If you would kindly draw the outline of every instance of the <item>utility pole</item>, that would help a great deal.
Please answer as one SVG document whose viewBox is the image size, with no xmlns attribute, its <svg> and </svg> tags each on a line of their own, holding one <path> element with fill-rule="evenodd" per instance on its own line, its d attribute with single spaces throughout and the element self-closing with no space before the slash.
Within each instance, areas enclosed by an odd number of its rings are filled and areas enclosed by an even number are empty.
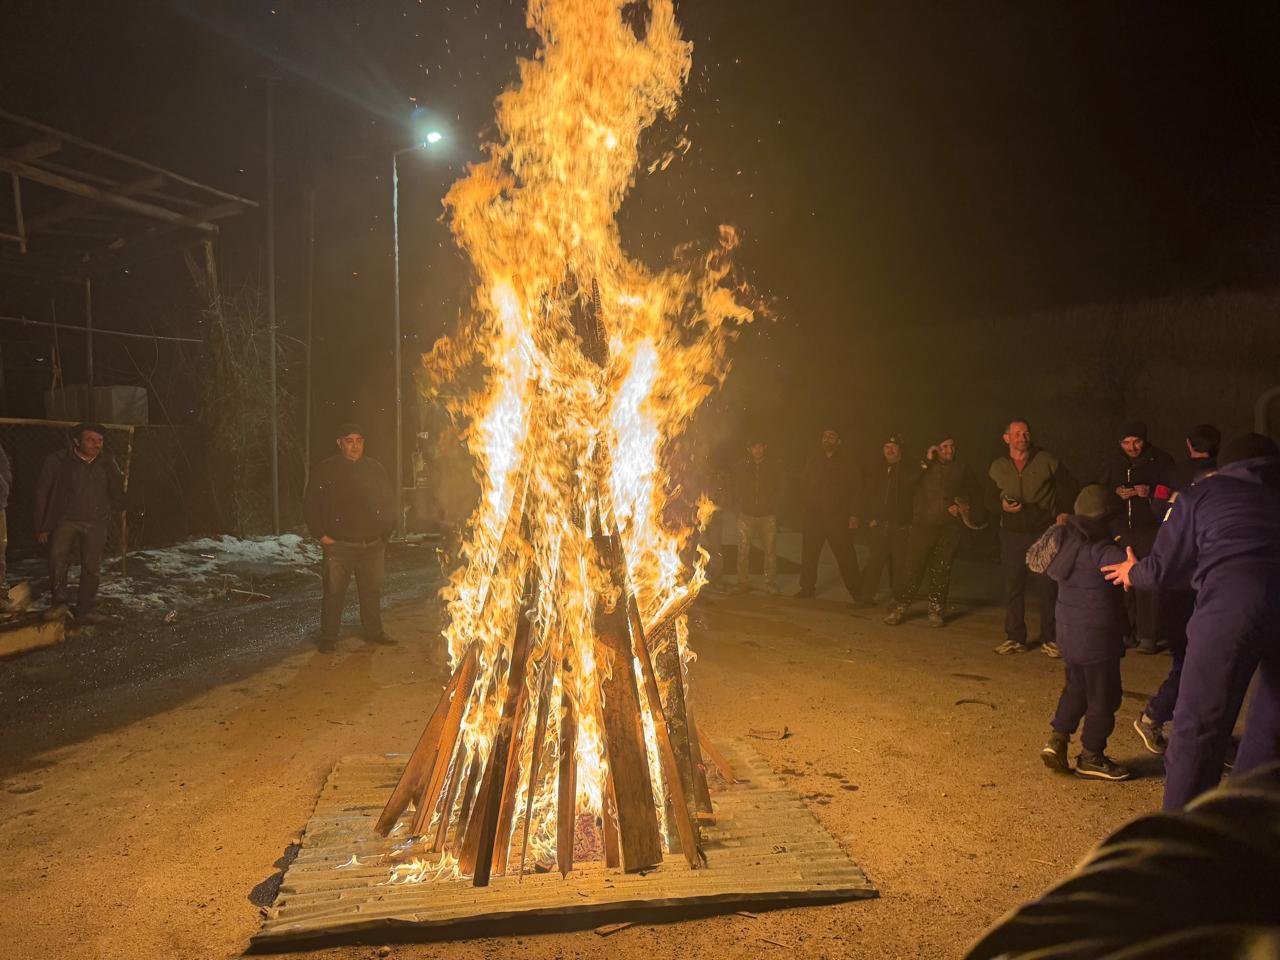
<svg viewBox="0 0 1280 960">
<path fill-rule="evenodd" d="M 398 151 L 392 154 L 392 200 L 394 305 L 393 310 L 394 362 L 395 455 L 395 475 L 394 479 L 395 509 L 395 530 L 397 534 L 403 534 L 403 488 L 404 482 L 403 459 L 401 338 L 400 258 L 398 220 Z"/>
<path fill-rule="evenodd" d="M 275 250 L 274 103 L 275 77 L 263 76 L 266 83 L 266 131 L 265 135 L 266 155 L 266 257 L 270 382 L 270 452 L 271 474 L 272 529 L 278 535 L 280 530 L 278 431 L 276 283 Z"/>
<path fill-rule="evenodd" d="M 311 462 L 312 374 L 312 351 L 313 329 L 315 225 L 315 190 L 314 179 L 307 198 L 306 298 L 305 309 L 306 325 L 305 348 L 304 431 L 304 479 L 308 479 Z"/>
</svg>

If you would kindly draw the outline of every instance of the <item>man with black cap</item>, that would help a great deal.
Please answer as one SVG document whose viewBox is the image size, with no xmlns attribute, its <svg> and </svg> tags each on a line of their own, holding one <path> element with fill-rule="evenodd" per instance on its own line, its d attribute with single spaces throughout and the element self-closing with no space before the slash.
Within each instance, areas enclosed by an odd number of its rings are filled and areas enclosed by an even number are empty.
<svg viewBox="0 0 1280 960">
<path fill-rule="evenodd" d="M 1168 743 L 1163 727 L 1173 719 L 1187 643 L 1186 629 L 1195 606 L 1195 592 L 1188 584 L 1161 590 L 1159 629 L 1160 640 L 1170 651 L 1172 663 L 1164 681 L 1133 724 L 1148 751 L 1162 755 Z M 1164 492 L 1162 517 L 1183 493 L 1204 476 L 1216 469 L 1221 436 L 1217 428 L 1209 424 L 1201 424 L 1191 428 L 1186 438 L 1188 459 L 1177 464 L 1171 473 L 1170 490 Z"/>
<path fill-rule="evenodd" d="M 851 597 L 855 594 L 859 577 L 858 563 L 852 537 L 855 514 L 854 506 L 856 478 L 848 459 L 842 451 L 840 434 L 834 427 L 826 427 L 820 437 L 820 448 L 807 463 L 802 478 L 804 502 L 801 554 L 800 587 L 795 596 L 799 598 L 811 598 L 815 596 L 818 563 L 824 545 L 829 544 L 837 562 L 842 580 Z"/>
<path fill-rule="evenodd" d="M 881 456 L 864 470 L 861 487 L 861 502 L 855 522 L 867 535 L 869 547 L 868 562 L 862 572 L 855 601 L 855 606 L 866 607 L 873 604 L 885 567 L 889 569 L 890 592 L 900 586 L 905 575 L 906 554 L 915 485 L 919 471 L 902 463 L 903 437 L 897 432 L 888 434 L 882 445 Z"/>
<path fill-rule="evenodd" d="M 1176 811 L 1219 782 L 1228 742 L 1254 673 L 1258 679 L 1233 769 L 1238 774 L 1280 758 L 1280 568 L 1280 451 L 1274 441 L 1258 434 L 1246 434 L 1223 446 L 1217 471 L 1178 496 L 1156 538 L 1150 555 L 1139 560 L 1130 546 L 1125 561 L 1102 567 L 1108 580 L 1131 589 L 1156 589 L 1189 581 L 1196 592 L 1196 606 L 1187 629 L 1188 645 L 1171 735 L 1165 755 L 1166 781 L 1163 808 Z"/>
<path fill-rule="evenodd" d="M 362 429 L 354 423 L 342 423 L 336 430 L 337 453 L 320 462 L 312 470 L 304 498 L 304 510 L 309 529 L 323 546 L 323 574 L 321 622 L 317 645 L 321 651 L 333 651 L 340 630 L 342 614 L 350 578 L 355 575 L 363 631 L 368 641 L 381 644 L 394 643 L 383 631 L 380 608 L 386 542 L 395 527 L 394 490 L 381 463 L 364 455 L 365 440 Z"/>
<path fill-rule="evenodd" d="M 994 459 L 989 468 L 989 507 L 1000 516 L 1000 549 L 1003 574 L 1005 614 L 1005 640 L 995 651 L 1003 655 L 1024 652 L 1030 648 L 1025 620 L 1025 597 L 1028 581 L 1034 579 L 1039 587 L 1040 647 L 1048 655 L 1055 658 L 1061 656 L 1056 641 L 1055 612 L 1057 589 L 1054 579 L 1038 574 L 1033 577 L 1025 561 L 1028 549 L 1052 524 L 1066 522 L 1077 492 L 1076 483 L 1065 466 L 1055 455 L 1034 445 L 1028 421 L 1015 418 L 1008 422 L 1002 436 L 1009 454 Z"/>
<path fill-rule="evenodd" d="M 1117 497 L 1112 530 L 1123 545 L 1132 547 L 1137 556 L 1144 557 L 1150 552 L 1160 526 L 1161 498 L 1166 497 L 1173 466 L 1172 457 L 1148 441 L 1145 421 L 1133 420 L 1121 424 L 1117 431 L 1119 449 L 1106 463 L 1101 481 Z M 1127 598 L 1133 640 L 1141 653 L 1156 653 L 1159 648 L 1158 624 L 1160 597 L 1157 591 L 1133 591 Z"/>
<path fill-rule="evenodd" d="M 752 439 L 747 447 L 747 455 L 735 466 L 731 479 L 731 498 L 737 517 L 738 549 L 736 570 L 738 590 L 745 590 L 748 585 L 750 552 L 753 538 L 758 538 L 763 552 L 763 570 L 767 591 L 772 594 L 777 592 L 776 577 L 777 563 L 776 542 L 778 505 L 782 494 L 784 479 L 780 464 L 767 456 L 767 443 L 757 436 Z"/>
</svg>

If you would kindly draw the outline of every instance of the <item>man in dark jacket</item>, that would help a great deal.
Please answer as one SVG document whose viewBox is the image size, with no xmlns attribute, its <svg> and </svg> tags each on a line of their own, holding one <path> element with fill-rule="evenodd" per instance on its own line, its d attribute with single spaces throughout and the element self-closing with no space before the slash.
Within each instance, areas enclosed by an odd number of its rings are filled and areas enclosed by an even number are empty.
<svg viewBox="0 0 1280 960">
<path fill-rule="evenodd" d="M 1075 500 L 1074 513 L 1046 529 L 1030 548 L 1024 561 L 1033 572 L 1050 577 L 1058 586 L 1056 599 L 1058 636 L 1066 679 L 1051 724 L 1052 732 L 1040 756 L 1049 769 L 1069 774 L 1068 743 L 1083 719 L 1082 750 L 1076 761 L 1075 774 L 1086 778 L 1116 781 L 1129 779 L 1130 771 L 1104 754 L 1122 698 L 1120 661 L 1124 654 L 1123 640 L 1125 621 L 1122 599 L 1101 574 L 1101 566 L 1124 559 L 1124 553 L 1113 541 L 1104 518 L 1110 509 L 1109 490 L 1098 484 L 1086 486 Z"/>
<path fill-rule="evenodd" d="M 1173 465 L 1171 456 L 1148 441 L 1146 423 L 1137 420 L 1124 423 L 1118 428 L 1119 449 L 1106 463 L 1101 481 L 1117 498 L 1112 531 L 1124 546 L 1131 546 L 1140 558 L 1150 552 L 1160 525 L 1162 497 L 1166 497 Z M 1132 591 L 1126 598 L 1134 643 L 1142 653 L 1156 653 L 1159 648 L 1159 610 L 1161 598 L 1157 591 Z"/>
<path fill-rule="evenodd" d="M 900 586 L 905 575 L 906 552 L 915 486 L 920 471 L 903 463 L 903 439 L 900 433 L 892 433 L 883 442 L 881 457 L 864 471 L 861 487 L 861 502 L 855 522 L 867 535 L 869 546 L 869 557 L 860 579 L 855 605 L 865 607 L 872 605 L 882 577 L 882 571 L 888 566 L 891 592 Z"/>
<path fill-rule="evenodd" d="M 1067 469 L 1055 455 L 1034 445 L 1028 422 L 1016 418 L 1007 424 L 1002 437 L 1009 453 L 994 460 L 989 468 L 989 507 L 999 511 L 1001 563 L 1004 577 L 1005 640 L 995 651 L 1001 654 L 1013 654 L 1030 650 L 1025 619 L 1025 596 L 1029 573 L 1025 558 L 1029 547 L 1050 526 L 1067 518 L 1077 493 L 1076 484 Z M 1055 633 L 1056 584 L 1052 578 L 1035 575 L 1039 588 L 1040 646 L 1051 658 L 1060 655 Z"/>
<path fill-rule="evenodd" d="M 945 627 L 945 608 L 949 591 L 951 567 L 965 528 L 980 529 L 985 525 L 985 514 L 981 501 L 981 491 L 968 467 L 957 460 L 954 440 L 948 432 L 934 445 L 930 447 L 922 460 L 913 503 L 912 523 L 908 539 L 906 575 L 893 597 L 885 623 L 894 626 L 902 623 L 922 581 L 927 583 L 928 626 Z"/>
<path fill-rule="evenodd" d="M 781 498 L 784 480 L 780 464 L 767 456 L 767 444 L 757 437 L 747 446 L 747 456 L 736 464 L 731 476 L 731 501 L 737 515 L 738 548 L 737 559 L 737 588 L 744 591 L 748 585 L 750 552 L 753 538 L 759 538 L 763 554 L 763 570 L 768 593 L 777 593 L 776 575 L 777 565 L 776 541 L 778 504 Z"/>
<path fill-rule="evenodd" d="M 1176 811 L 1219 781 L 1228 742 L 1255 672 L 1257 681 L 1233 770 L 1240 774 L 1280 757 L 1280 572 L 1280 451 L 1270 438 L 1247 433 L 1223 447 L 1218 470 L 1179 496 L 1161 527 L 1150 554 L 1139 561 L 1130 546 L 1126 560 L 1103 568 L 1109 580 L 1129 588 L 1154 589 L 1190 582 L 1196 593 L 1195 609 L 1187 628 L 1188 645 L 1171 735 L 1165 755 L 1166 781 L 1163 808 Z"/>
<path fill-rule="evenodd" d="M 355 575 L 363 631 L 368 642 L 384 644 L 394 643 L 383 631 L 380 608 L 386 543 L 395 526 L 394 491 L 381 462 L 364 456 L 364 434 L 358 425 L 346 422 L 338 426 L 336 442 L 339 452 L 316 465 L 311 473 L 304 499 L 305 518 L 312 535 L 319 539 L 323 549 L 323 589 L 320 632 L 317 645 L 321 651 L 331 651 L 338 638 L 349 580 Z"/>
<path fill-rule="evenodd" d="M 1134 725 L 1146 748 L 1153 753 L 1162 755 L 1168 743 L 1163 727 L 1171 721 L 1176 704 L 1187 644 L 1186 630 L 1195 606 L 1195 592 L 1188 584 L 1161 590 L 1160 640 L 1168 647 L 1172 660 L 1171 668 L 1161 686 L 1149 701 Z M 1189 458 L 1173 467 L 1170 488 L 1163 501 L 1164 513 L 1199 480 L 1216 469 L 1221 436 L 1217 428 L 1208 424 L 1200 424 L 1190 430 L 1185 441 Z"/>
<path fill-rule="evenodd" d="M 80 557 L 80 575 L 74 617 L 91 622 L 97 618 L 93 611 L 100 582 L 100 566 L 110 518 L 122 508 L 124 496 L 123 476 L 111 456 L 103 451 L 106 431 L 100 424 L 81 423 L 72 428 L 70 448 L 56 451 L 46 458 L 36 487 L 34 511 L 37 542 L 49 545 L 51 604 L 46 616 L 53 620 L 67 613 L 68 590 L 67 582 L 72 552 L 78 548 Z"/>
<path fill-rule="evenodd" d="M 820 449 L 807 463 L 802 479 L 804 503 L 802 535 L 800 589 L 794 596 L 811 599 L 815 594 L 818 563 L 824 545 L 829 543 L 836 559 L 844 585 L 852 598 L 857 587 L 859 572 L 852 536 L 856 479 L 851 465 L 841 449 L 841 439 L 838 431 L 830 427 L 821 432 Z"/>
</svg>

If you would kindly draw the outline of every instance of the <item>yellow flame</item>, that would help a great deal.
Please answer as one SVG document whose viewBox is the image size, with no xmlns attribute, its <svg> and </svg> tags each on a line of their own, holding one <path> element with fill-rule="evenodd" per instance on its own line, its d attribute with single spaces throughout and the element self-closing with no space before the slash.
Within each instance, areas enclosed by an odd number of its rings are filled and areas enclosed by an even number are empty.
<svg viewBox="0 0 1280 960">
<path fill-rule="evenodd" d="M 652 0 L 647 22 L 637 28 L 623 16 L 624 0 L 530 0 L 527 23 L 543 41 L 536 55 L 520 62 L 520 79 L 496 101 L 499 137 L 444 200 L 454 234 L 477 274 L 474 309 L 453 337 L 440 339 L 424 361 L 436 387 L 457 398 L 451 410 L 466 429 L 482 491 L 462 549 L 463 565 L 444 592 L 449 620 L 444 632 L 454 666 L 474 641 L 480 645 L 480 671 L 466 708 L 455 763 L 465 770 L 473 756 L 486 758 L 497 733 L 517 618 L 531 616 L 533 653 L 523 681 L 529 702 L 519 756 L 521 769 L 509 868 L 517 870 L 526 796 L 535 795 L 529 845 L 535 863 L 554 856 L 557 757 L 563 691 L 576 703 L 577 814 L 603 810 L 608 772 L 594 622 L 597 605 L 618 592 L 592 547 L 591 537 L 602 530 L 620 537 L 629 584 L 648 624 L 701 588 L 705 558 L 690 549 L 691 531 L 663 525 L 668 489 L 662 457 L 727 371 L 726 346 L 753 313 L 725 283 L 737 237 L 727 226 L 702 259 L 656 272 L 624 255 L 615 217 L 640 165 L 639 138 L 660 114 L 672 114 L 691 66 L 692 46 L 681 37 L 670 0 Z M 456 858 L 397 866 L 394 882 L 418 881 L 456 874 Z M 543 743 L 532 743 L 541 670 L 552 669 L 550 720 Z M 640 684 L 654 790 L 664 789 L 654 739 L 655 719 Z M 528 782 L 533 751 L 542 758 L 537 783 Z M 538 591 L 532 599 L 520 596 L 528 572 Z M 658 166 L 689 149 L 683 138 Z M 687 651 L 687 630 L 681 623 L 678 643 Z"/>
</svg>

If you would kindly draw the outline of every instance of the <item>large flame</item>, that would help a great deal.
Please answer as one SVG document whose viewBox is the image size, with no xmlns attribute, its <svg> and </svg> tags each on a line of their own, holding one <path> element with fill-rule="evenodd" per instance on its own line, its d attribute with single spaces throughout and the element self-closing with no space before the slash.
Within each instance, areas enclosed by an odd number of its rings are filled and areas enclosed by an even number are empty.
<svg viewBox="0 0 1280 960">
<path fill-rule="evenodd" d="M 463 565 L 444 592 L 449 620 L 444 632 L 455 667 L 473 642 L 480 642 L 478 678 L 466 707 L 454 765 L 460 772 L 487 755 L 497 734 L 514 624 L 531 606 L 521 595 L 526 578 L 537 586 L 532 602 L 532 651 L 525 677 L 532 703 L 546 681 L 554 708 L 541 743 L 534 744 L 534 710 L 524 716 L 517 816 L 528 833 L 531 859 L 554 857 L 557 748 L 562 687 L 576 704 L 577 815 L 599 814 L 606 801 L 606 764 L 594 619 L 598 604 L 620 601 L 591 538 L 602 530 L 619 536 L 642 621 L 649 625 L 694 595 L 703 582 L 700 558 L 688 549 L 692 531 L 663 525 L 670 483 L 662 464 L 700 404 L 724 379 L 727 344 L 753 313 L 725 283 L 736 234 L 726 226 L 708 253 L 690 266 L 654 272 L 624 254 L 615 217 L 638 168 L 641 133 L 661 114 L 672 114 L 690 69 L 692 45 L 681 38 L 670 0 L 654 0 L 647 11 L 615 0 L 531 0 L 527 22 L 543 41 L 537 55 L 520 63 L 520 80 L 497 100 L 498 139 L 445 197 L 451 227 L 475 269 L 474 310 L 455 336 L 439 341 L 425 361 L 434 383 L 456 397 L 452 412 L 464 423 L 483 489 L 462 550 Z M 650 710 L 640 687 L 654 791 L 663 790 Z M 397 879 L 431 879 L 452 871 L 452 857 L 442 863 L 398 870 Z M 543 758 L 536 783 L 528 783 L 529 758 L 536 749 Z M 524 825 L 525 800 L 533 790 L 532 822 Z M 466 803 L 463 788 L 446 816 Z M 681 650 L 688 631 L 679 625 Z"/>
</svg>

